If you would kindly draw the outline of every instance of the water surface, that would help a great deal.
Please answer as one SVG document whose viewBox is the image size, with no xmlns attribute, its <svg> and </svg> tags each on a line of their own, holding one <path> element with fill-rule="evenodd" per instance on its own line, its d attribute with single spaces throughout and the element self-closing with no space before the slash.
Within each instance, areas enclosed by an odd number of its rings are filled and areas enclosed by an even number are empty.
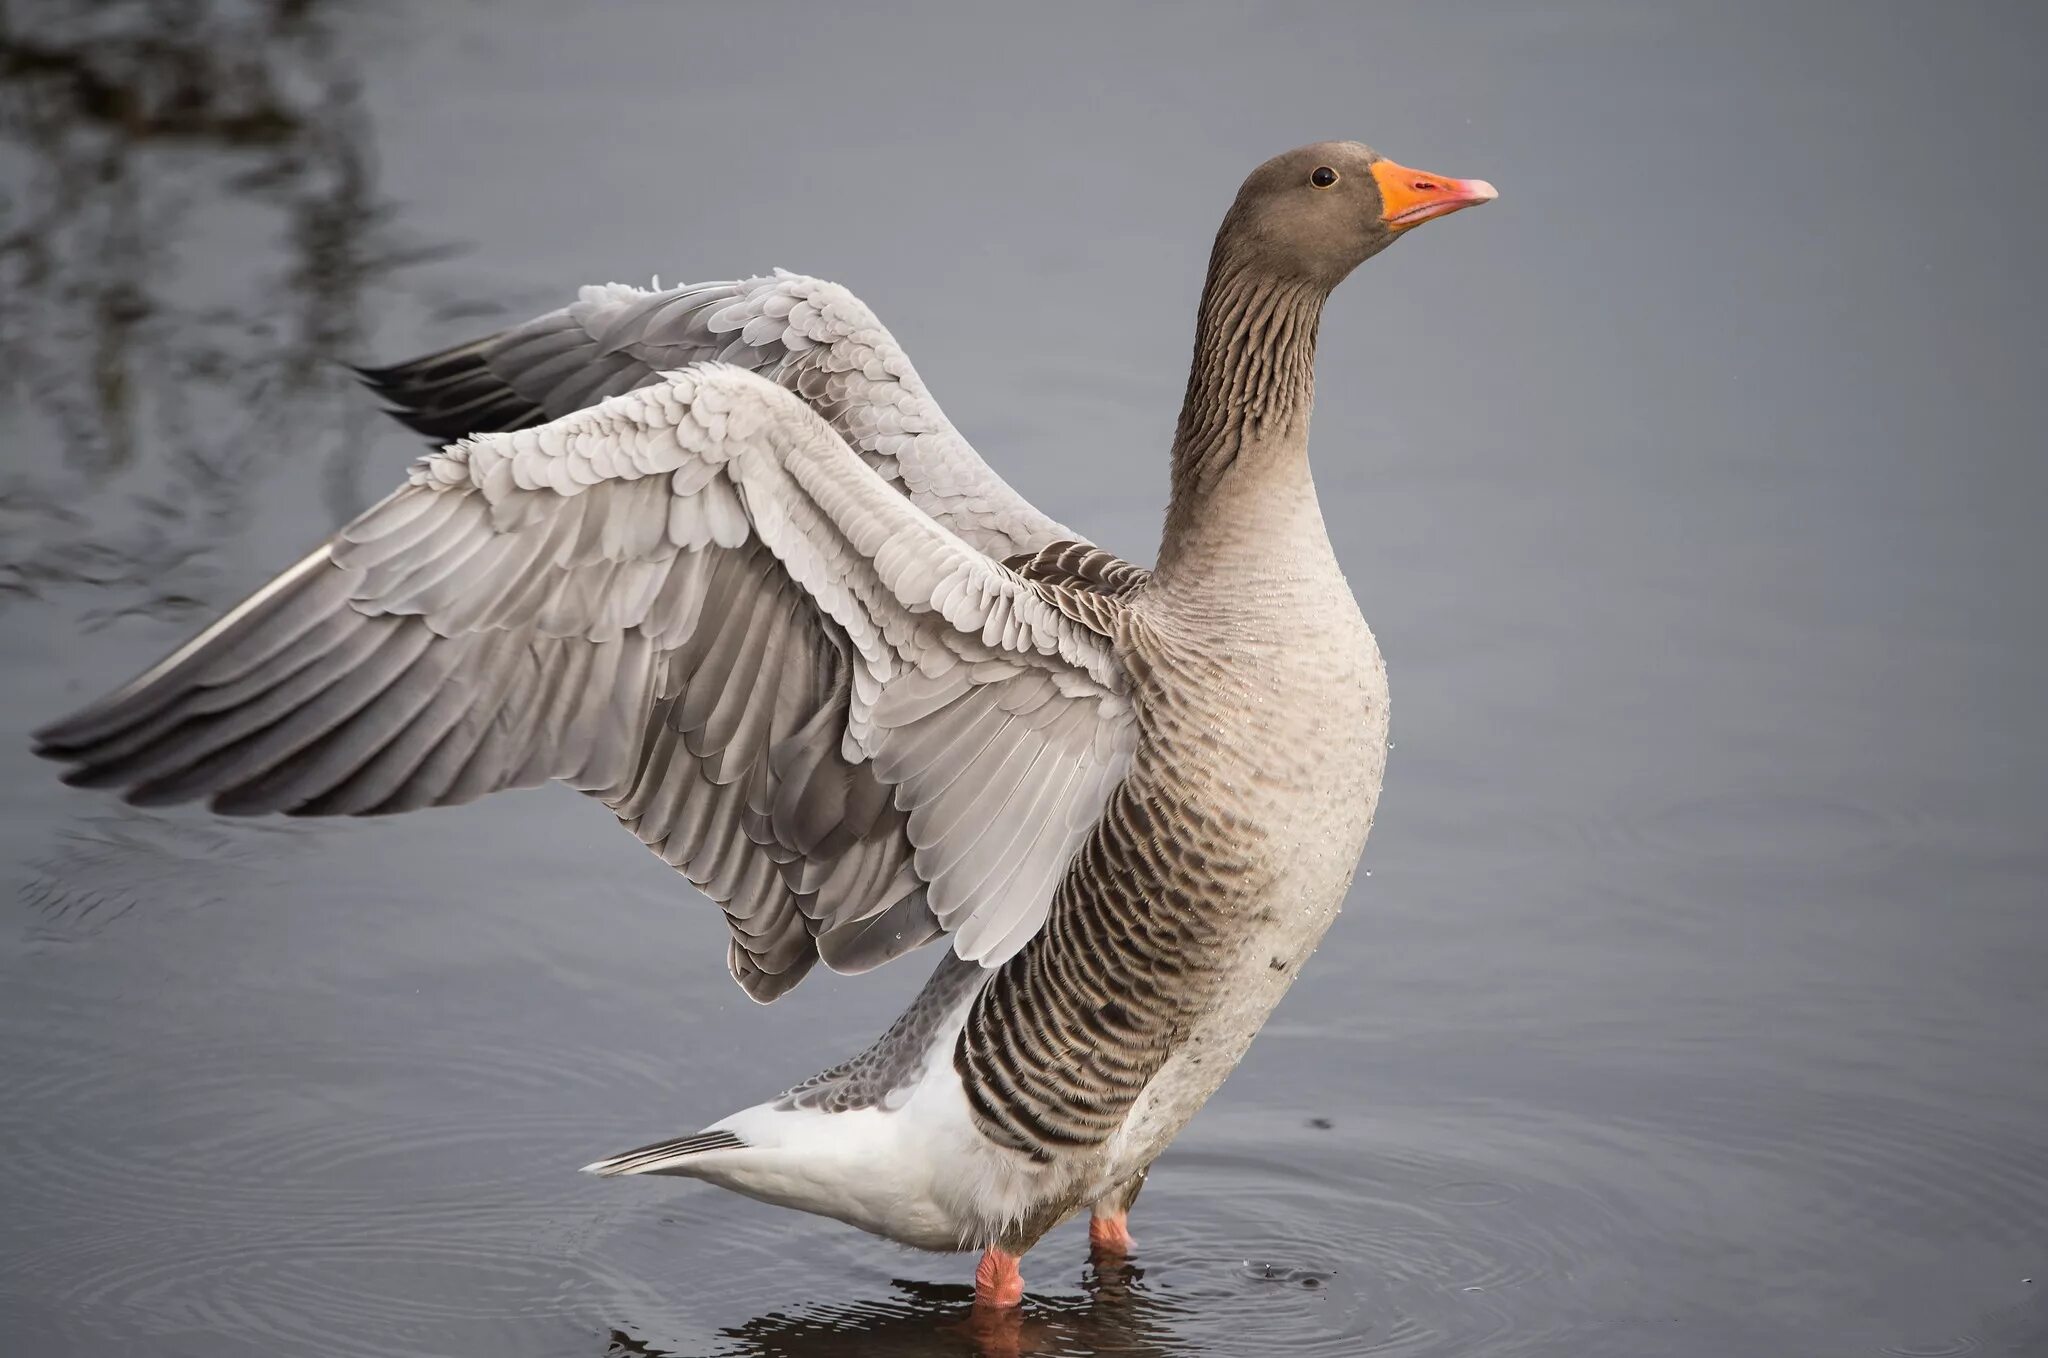
<svg viewBox="0 0 2048 1358">
<path fill-rule="evenodd" d="M 1364 135 L 1407 162 L 1495 180 L 1503 201 L 1428 230 L 1364 269 L 1329 309 L 1315 435 L 1319 484 L 1341 558 L 1390 658 L 1397 735 L 1382 812 L 1347 911 L 1242 1068 L 1157 1167 L 1137 1210 L 1133 1266 L 1099 1276 L 1071 1224 L 1032 1253 L 1020 1349 L 1051 1354 L 1908 1355 L 2048 1352 L 2048 974 L 2043 506 L 2048 503 L 2038 14 L 2023 5 L 1704 7 L 1658 16 L 1637 5 L 1046 9 L 998 20 L 914 5 L 829 18 L 810 6 L 237 4 L 106 7 L 14 0 L 0 17 L 0 685 L 0 850 L 15 883 L 0 920 L 0 1352 L 31 1354 L 898 1355 L 963 1353 L 969 1259 L 919 1255 L 695 1185 L 588 1180 L 574 1166 L 752 1103 L 848 1053 L 922 981 L 924 959 L 751 1006 L 724 975 L 717 913 L 574 794 L 555 788 L 388 823 L 233 823 L 67 791 L 26 752 L 26 730 L 128 676 L 391 484 L 416 446 L 349 382 L 341 361 L 403 358 L 557 306 L 580 281 L 719 278 L 781 265 L 848 281 L 886 317 L 960 425 L 1014 483 L 1059 517 L 1137 560 L 1150 555 L 1196 290 L 1213 222 L 1252 162 L 1310 137 Z"/>
</svg>

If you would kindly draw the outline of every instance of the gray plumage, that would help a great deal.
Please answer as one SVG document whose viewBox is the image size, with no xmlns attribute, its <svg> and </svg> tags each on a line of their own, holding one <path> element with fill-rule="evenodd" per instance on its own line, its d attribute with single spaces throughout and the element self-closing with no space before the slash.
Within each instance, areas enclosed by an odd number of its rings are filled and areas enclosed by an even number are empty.
<svg viewBox="0 0 2048 1358">
<path fill-rule="evenodd" d="M 559 779 L 588 792 L 727 911 L 732 973 L 757 1000 L 781 995 L 820 957 L 840 971 L 866 970 L 948 931 L 966 957 L 1019 947 L 1046 911 L 1049 878 L 1078 838 L 1067 800 L 1099 806 L 1128 756 L 1128 714 L 1095 610 L 1077 610 L 991 560 L 1069 537 L 992 475 L 945 420 L 888 334 L 844 288 L 784 274 L 647 295 L 612 286 L 511 333 L 378 375 L 388 395 L 420 403 L 419 423 L 489 418 L 507 427 L 423 459 L 409 487 L 369 511 L 237 613 L 118 694 L 40 733 L 43 751 L 76 764 L 70 780 L 154 803 L 205 798 L 225 814 L 376 814 L 464 802 L 491 791 Z M 644 362 L 702 354 L 737 331 L 759 376 L 727 368 L 661 377 Z M 533 430 L 531 416 L 610 391 L 602 404 Z M 794 444 L 813 451 L 796 478 L 774 460 Z"/>
<path fill-rule="evenodd" d="M 777 1102 L 780 1107 L 841 1112 L 871 1108 L 893 1109 L 917 1085 L 937 1051 L 936 1038 L 957 1015 L 960 1005 L 982 987 L 988 978 L 984 968 L 950 955 L 943 958 L 926 985 L 885 1033 L 858 1055 L 790 1088 Z"/>
<path fill-rule="evenodd" d="M 560 780 L 589 794 L 725 910 L 731 973 L 756 1000 L 773 1000 L 817 963 L 858 972 L 946 934 L 951 951 L 898 1022 L 861 1055 L 702 1131 L 597 1162 L 594 1172 L 688 1174 L 932 1249 L 988 1245 L 991 1276 L 1064 1216 L 1090 1204 L 1113 1241 L 1148 1166 L 1233 1067 L 1338 910 L 1374 816 L 1387 753 L 1386 671 L 1330 547 L 1306 461 L 1316 335 L 1324 300 L 1349 271 L 1417 222 L 1493 197 L 1491 186 L 1405 171 L 1356 143 L 1322 143 L 1268 161 L 1247 180 L 1218 234 L 1200 309 L 1157 568 L 1149 573 L 1079 538 L 1017 497 L 951 427 L 881 323 L 842 287 L 787 273 L 652 292 L 607 285 L 514 330 L 364 376 L 416 430 L 453 442 L 417 462 L 406 484 L 170 658 L 38 738 L 75 781 L 150 802 L 206 799 L 220 812 L 369 815 L 460 803 L 502 788 Z"/>
<path fill-rule="evenodd" d="M 373 389 L 393 403 L 392 415 L 440 443 L 481 432 L 525 429 L 656 381 L 662 373 L 709 361 L 729 362 L 758 373 L 802 397 L 877 471 L 957 535 L 998 559 L 1076 536 L 1020 497 L 978 458 L 933 404 L 900 348 L 863 304 L 838 285 L 779 270 L 744 280 L 697 283 L 652 293 L 620 284 L 585 287 L 577 302 L 498 334 L 390 368 L 358 370 Z"/>
</svg>

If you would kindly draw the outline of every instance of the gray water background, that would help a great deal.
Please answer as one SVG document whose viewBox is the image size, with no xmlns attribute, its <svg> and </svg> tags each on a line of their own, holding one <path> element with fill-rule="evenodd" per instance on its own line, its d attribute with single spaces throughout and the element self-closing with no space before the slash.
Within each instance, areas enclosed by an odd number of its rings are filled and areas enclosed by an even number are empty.
<svg viewBox="0 0 2048 1358">
<path fill-rule="evenodd" d="M 1396 742 L 1380 819 L 1346 912 L 1242 1068 L 1161 1162 L 1134 1216 L 1135 1267 L 1098 1276 L 1073 1225 L 1028 1258 L 1027 1345 L 1048 1354 L 1836 1355 L 2048 1352 L 2048 764 L 2042 704 L 2047 533 L 2042 9 L 2022 4 L 904 6 L 228 2 L 93 6 L 6 0 L 0 59 L 0 853 L 14 882 L 0 915 L 0 1354 L 957 1354 L 970 1260 L 907 1254 L 848 1229 L 685 1184 L 590 1181 L 573 1166 L 758 1100 L 859 1046 L 922 980 L 924 958 L 752 1007 L 724 975 L 717 913 L 574 794 L 555 788 L 386 823 L 233 823 L 65 790 L 26 750 L 28 729 L 127 677 L 391 485 L 418 447 L 336 365 L 404 358 L 559 306 L 582 281 L 720 278 L 781 265 L 848 282 L 889 322 L 959 426 L 1022 492 L 1107 546 L 1149 560 L 1199 279 L 1215 220 L 1252 163 L 1306 139 L 1357 135 L 1409 164 L 1496 181 L 1500 203 L 1417 232 L 1339 292 L 1323 327 L 1314 460 L 1338 552 L 1390 659 Z"/>
</svg>

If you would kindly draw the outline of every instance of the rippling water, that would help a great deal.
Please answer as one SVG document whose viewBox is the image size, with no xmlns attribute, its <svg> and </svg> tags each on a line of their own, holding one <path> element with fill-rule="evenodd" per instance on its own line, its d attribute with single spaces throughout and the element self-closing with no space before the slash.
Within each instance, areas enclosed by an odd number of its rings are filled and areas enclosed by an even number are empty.
<svg viewBox="0 0 2048 1358">
<path fill-rule="evenodd" d="M 1397 11 L 1067 10 L 995 26 L 935 8 L 829 16 L 811 7 L 393 6 L 288 0 L 93 7 L 15 0 L 0 8 L 1 851 L 17 886 L 0 915 L 0 1351 L 8 1354 L 1057 1355 L 2018 1355 L 2048 1353 L 2047 743 L 2041 709 L 2048 393 L 2040 341 L 2038 17 L 2017 7 L 1697 10 L 1687 19 L 1602 3 Z M 573 1166 L 748 1104 L 831 1062 L 885 1022 L 923 977 L 920 960 L 753 1008 L 724 977 L 716 915 L 592 807 L 557 789 L 385 824 L 244 823 L 134 809 L 64 788 L 26 753 L 26 730 L 145 664 L 390 483 L 415 448 L 347 379 L 342 361 L 402 358 L 556 306 L 578 281 L 726 276 L 779 264 L 845 278 L 889 318 L 958 422 L 1040 504 L 1135 557 L 1155 538 L 1164 445 L 1210 225 L 1245 165 L 1306 137 L 1358 132 L 1417 163 L 1495 179 L 1506 196 L 1371 263 L 1331 306 L 1321 361 L 1317 473 L 1340 553 L 1391 658 L 1398 738 L 1381 818 L 1348 911 L 1241 1070 L 1157 1167 L 1133 1216 L 1137 1256 L 1099 1273 L 1070 1225 L 1027 1259 L 1028 1302 L 1013 1328 L 967 1327 L 969 1260 L 920 1255 L 693 1185 L 588 1180 Z"/>
</svg>

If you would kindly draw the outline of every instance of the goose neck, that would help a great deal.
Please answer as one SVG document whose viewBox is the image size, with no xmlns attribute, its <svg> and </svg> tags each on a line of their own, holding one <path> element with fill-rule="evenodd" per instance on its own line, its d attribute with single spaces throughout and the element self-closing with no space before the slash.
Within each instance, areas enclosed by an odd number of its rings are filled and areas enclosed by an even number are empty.
<svg viewBox="0 0 2048 1358">
<path fill-rule="evenodd" d="M 1220 246 L 1209 270 L 1198 315 L 1193 361 L 1173 447 L 1171 498 L 1159 558 L 1159 573 L 1168 578 L 1244 536 L 1244 530 L 1283 529 L 1304 510 L 1320 525 L 1306 459 L 1317 329 L 1327 289 L 1308 280 L 1288 278 L 1238 263 Z"/>
</svg>

